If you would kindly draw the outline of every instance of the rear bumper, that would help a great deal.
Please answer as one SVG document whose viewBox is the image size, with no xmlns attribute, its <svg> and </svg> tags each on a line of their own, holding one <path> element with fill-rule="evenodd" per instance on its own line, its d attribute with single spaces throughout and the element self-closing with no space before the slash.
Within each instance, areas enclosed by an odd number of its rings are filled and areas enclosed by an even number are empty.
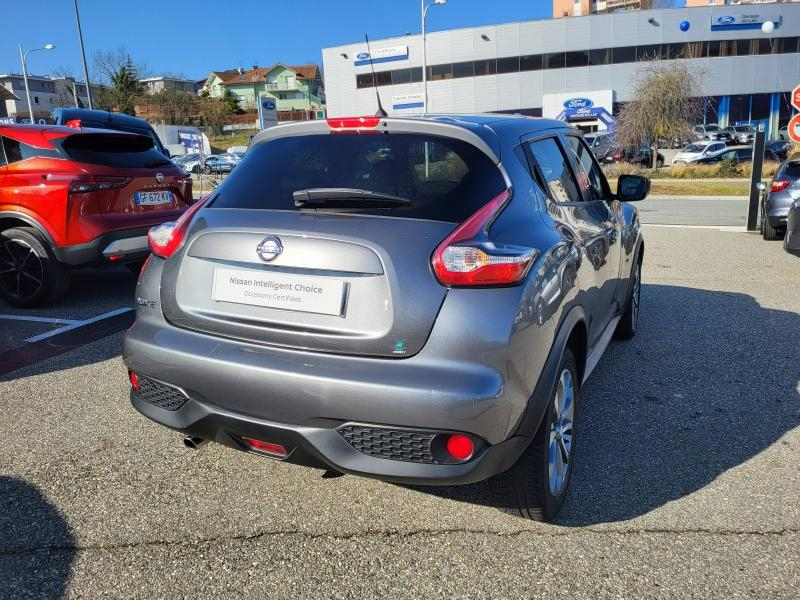
<svg viewBox="0 0 800 600">
<path fill-rule="evenodd" d="M 788 252 L 795 255 L 800 256 L 800 202 L 798 202 L 794 209 L 790 213 L 789 217 L 787 219 L 787 231 L 784 240 L 784 249 Z"/>
<path fill-rule="evenodd" d="M 768 198 L 765 204 L 765 213 L 769 224 L 773 227 L 778 227 L 782 228 L 786 226 L 789 210 L 793 200 L 789 197 L 785 200 L 772 198 Z"/>
<path fill-rule="evenodd" d="M 242 436 L 282 445 L 288 452 L 285 462 L 311 467 L 370 477 L 386 481 L 411 484 L 432 485 L 468 484 L 484 480 L 511 467 L 528 445 L 530 437 L 516 436 L 496 445 L 483 447 L 473 459 L 461 464 L 430 464 L 378 458 L 362 453 L 349 444 L 336 428 L 345 423 L 332 421 L 314 426 L 290 425 L 266 421 L 227 411 L 191 398 L 176 412 L 162 409 L 139 398 L 135 392 L 131 392 L 131 401 L 134 407 L 150 419 L 188 435 L 214 441 L 232 448 L 259 454 L 242 441 Z"/>
<path fill-rule="evenodd" d="M 133 228 L 113 231 L 99 236 L 91 241 L 83 244 L 55 247 L 54 251 L 59 262 L 71 266 L 80 266 L 99 263 L 113 263 L 117 264 L 142 260 L 148 255 L 149 251 L 147 240 L 147 236 L 150 226 Z"/>
</svg>

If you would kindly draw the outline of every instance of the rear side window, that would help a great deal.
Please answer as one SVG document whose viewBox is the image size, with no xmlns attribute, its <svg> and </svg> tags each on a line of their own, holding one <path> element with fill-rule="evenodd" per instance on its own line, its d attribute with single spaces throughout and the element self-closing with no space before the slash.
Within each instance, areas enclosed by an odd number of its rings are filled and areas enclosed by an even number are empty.
<svg viewBox="0 0 800 600">
<path fill-rule="evenodd" d="M 579 184 L 583 192 L 586 199 L 593 200 L 601 200 L 610 197 L 610 193 L 607 189 L 604 178 L 600 169 L 588 148 L 580 138 L 571 135 L 566 137 L 569 147 L 574 154 L 578 164 L 578 172 Z"/>
<path fill-rule="evenodd" d="M 473 145 L 453 138 L 407 133 L 389 133 L 374 135 L 345 134 L 339 135 L 326 134 L 280 138 L 253 146 L 223 185 L 211 206 L 215 208 L 299 210 L 294 204 L 293 191 L 319 188 L 352 188 L 393 195 L 411 200 L 407 206 L 333 208 L 326 206 L 320 210 L 425 219 L 449 222 L 462 222 L 506 188 L 502 173 L 489 157 Z"/>
<path fill-rule="evenodd" d="M 572 174 L 569 169 L 567 159 L 555 139 L 547 138 L 532 143 L 531 148 L 536 163 L 541 173 L 550 195 L 553 199 L 559 202 L 571 202 L 580 200 L 577 185 Z"/>
<path fill-rule="evenodd" d="M 2 153 L 0 153 L 0 165 L 5 164 L 11 164 L 32 158 L 38 157 L 55 158 L 61 158 L 57 151 L 49 149 L 43 149 L 32 146 L 7 137 L 2 137 L 2 144 L 5 157 L 5 163 L 2 159 Z"/>
<path fill-rule="evenodd" d="M 800 162 L 792 162 L 786 164 L 783 170 L 783 175 L 792 179 L 800 179 Z"/>
<path fill-rule="evenodd" d="M 80 134 L 70 136 L 61 141 L 61 148 L 70 160 L 78 162 L 111 167 L 128 168 L 146 168 L 162 166 L 170 164 L 169 160 L 154 148 L 152 140 L 145 136 L 97 134 Z"/>
</svg>

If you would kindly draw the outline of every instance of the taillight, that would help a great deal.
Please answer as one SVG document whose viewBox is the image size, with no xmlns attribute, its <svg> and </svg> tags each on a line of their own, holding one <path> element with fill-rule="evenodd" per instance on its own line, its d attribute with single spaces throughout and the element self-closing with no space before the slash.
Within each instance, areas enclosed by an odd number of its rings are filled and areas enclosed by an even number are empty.
<svg viewBox="0 0 800 600">
<path fill-rule="evenodd" d="M 186 232 L 194 216 L 203 207 L 210 194 L 194 204 L 189 208 L 174 222 L 167 222 L 157 226 L 152 227 L 148 232 L 148 242 L 150 250 L 153 254 L 162 258 L 168 258 L 178 250 L 182 245 L 184 241 Z"/>
<path fill-rule="evenodd" d="M 80 129 L 82 126 L 81 120 L 79 119 L 73 119 L 66 122 L 64 126 L 76 129 Z"/>
<path fill-rule="evenodd" d="M 125 188 L 133 179 L 129 177 L 113 176 L 78 175 L 71 174 L 50 173 L 43 176 L 48 182 L 68 182 L 68 193 L 72 194 L 76 194 Z"/>
<path fill-rule="evenodd" d="M 285 447 L 280 444 L 262 441 L 247 437 L 242 437 L 242 440 L 253 449 L 273 457 L 283 459 L 288 456 L 288 452 Z"/>
<path fill-rule="evenodd" d="M 447 438 L 446 445 L 446 449 L 451 458 L 456 461 L 465 461 L 470 458 L 473 454 L 475 447 L 474 443 L 471 438 L 463 434 L 452 434 Z"/>
<path fill-rule="evenodd" d="M 488 228 L 510 198 L 510 192 L 506 190 L 486 204 L 451 233 L 435 250 L 432 259 L 433 272 L 441 284 L 453 286 L 483 286 L 512 285 L 521 281 L 538 254 L 537 250 L 524 247 L 495 244 L 488 239 Z"/>
<path fill-rule="evenodd" d="M 785 189 L 792 183 L 788 180 L 774 180 L 771 185 L 771 192 L 779 192 Z"/>
<path fill-rule="evenodd" d="M 139 390 L 139 380 L 137 374 L 131 370 L 128 371 L 129 375 L 129 379 L 132 387 L 137 393 Z"/>
</svg>

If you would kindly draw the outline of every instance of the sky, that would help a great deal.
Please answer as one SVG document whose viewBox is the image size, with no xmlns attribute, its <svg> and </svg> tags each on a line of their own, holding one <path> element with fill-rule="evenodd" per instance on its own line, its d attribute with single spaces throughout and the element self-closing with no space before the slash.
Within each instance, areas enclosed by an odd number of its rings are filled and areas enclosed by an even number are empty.
<svg viewBox="0 0 800 600">
<path fill-rule="evenodd" d="M 150 75 L 170 74 L 199 79 L 216 70 L 256 65 L 321 63 L 321 49 L 362 40 L 365 33 L 374 39 L 420 32 L 420 4 L 418 0 L 296 0 L 289 2 L 242 0 L 78 0 L 86 52 L 92 74 L 91 57 L 96 50 L 107 51 L 124 46 L 136 62 L 146 64 Z M 55 50 L 30 53 L 28 57 L 29 72 L 47 76 L 62 67 L 83 78 L 72 0 L 20 0 L 6 3 L 0 23 L 0 73 L 21 72 L 18 43 L 26 50 L 54 43 Z M 429 31 L 551 17 L 552 5 L 548 0 L 449 0 L 447 4 L 429 9 L 427 24 Z"/>
</svg>

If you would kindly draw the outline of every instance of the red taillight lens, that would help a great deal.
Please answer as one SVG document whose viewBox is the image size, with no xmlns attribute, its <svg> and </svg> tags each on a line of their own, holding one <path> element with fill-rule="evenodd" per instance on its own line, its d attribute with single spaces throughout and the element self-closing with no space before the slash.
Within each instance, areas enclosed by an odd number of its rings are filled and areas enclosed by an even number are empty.
<svg viewBox="0 0 800 600">
<path fill-rule="evenodd" d="M 209 196 L 207 196 L 194 204 L 182 214 L 180 218 L 174 222 L 168 222 L 151 228 L 148 233 L 148 242 L 150 250 L 153 254 L 162 258 L 168 258 L 178 250 L 183 244 L 186 232 L 194 216 L 203 206 L 206 202 Z"/>
<path fill-rule="evenodd" d="M 488 228 L 505 205 L 510 197 L 510 192 L 505 190 L 475 213 L 448 236 L 436 249 L 432 258 L 433 271 L 441 284 L 455 286 L 479 286 L 512 285 L 522 280 L 538 254 L 537 250 L 525 247 L 496 245 L 488 239 Z"/>
<path fill-rule="evenodd" d="M 66 122 L 65 126 L 76 129 L 80 129 L 82 127 L 81 120 L 79 119 L 73 119 Z"/>
<path fill-rule="evenodd" d="M 129 370 L 129 379 L 132 387 L 137 393 L 139 390 L 139 380 L 137 374 L 134 372 Z"/>
<path fill-rule="evenodd" d="M 453 434 L 448 437 L 446 444 L 446 448 L 449 455 L 456 461 L 465 461 L 471 457 L 475 448 L 474 443 L 471 438 L 463 434 Z"/>
<path fill-rule="evenodd" d="M 48 182 L 68 182 L 68 194 L 77 194 L 123 188 L 131 182 L 133 178 L 107 175 L 102 176 L 69 174 L 59 173 L 49 173 L 43 176 Z"/>
<path fill-rule="evenodd" d="M 790 182 L 789 180 L 774 180 L 771 185 L 771 192 L 779 192 L 785 189 L 789 186 Z"/>
<path fill-rule="evenodd" d="M 247 445 L 256 450 L 277 458 L 285 459 L 288 455 L 288 451 L 283 446 L 279 444 L 266 442 L 246 437 L 242 437 L 242 439 Z"/>
<path fill-rule="evenodd" d="M 381 117 L 373 116 L 368 116 L 364 117 L 354 117 L 330 118 L 326 120 L 329 127 L 334 130 L 349 129 L 373 129 L 377 127 L 380 122 Z"/>
</svg>

